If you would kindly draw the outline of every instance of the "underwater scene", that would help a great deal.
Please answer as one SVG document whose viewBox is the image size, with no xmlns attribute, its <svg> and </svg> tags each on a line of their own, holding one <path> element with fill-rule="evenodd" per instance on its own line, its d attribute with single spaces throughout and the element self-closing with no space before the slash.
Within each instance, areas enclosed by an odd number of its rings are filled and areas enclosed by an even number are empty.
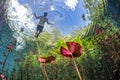
<svg viewBox="0 0 120 80">
<path fill-rule="evenodd" d="M 0 80 L 120 80 L 120 0 L 0 0 Z"/>
</svg>

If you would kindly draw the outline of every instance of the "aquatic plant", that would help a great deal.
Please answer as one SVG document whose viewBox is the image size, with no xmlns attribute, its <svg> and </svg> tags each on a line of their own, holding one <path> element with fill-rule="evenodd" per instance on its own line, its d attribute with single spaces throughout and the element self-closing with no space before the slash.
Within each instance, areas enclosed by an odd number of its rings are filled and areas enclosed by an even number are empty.
<svg viewBox="0 0 120 80">
<path fill-rule="evenodd" d="M 0 74 L 0 76 L 2 80 L 6 80 L 6 78 L 4 74 Z"/>
<path fill-rule="evenodd" d="M 46 80 L 49 80 L 46 70 L 45 65 L 48 63 L 50 63 L 54 61 L 55 59 L 55 57 L 53 56 L 43 57 L 37 56 L 37 60 L 41 63 L 43 64 L 43 73 L 45 77 Z"/>
<path fill-rule="evenodd" d="M 39 80 L 44 79 L 45 75 L 42 76 L 42 72 L 45 73 L 45 71 L 50 73 L 46 76 L 51 80 L 78 80 L 77 74 L 78 73 L 79 74 L 78 68 L 79 70 L 80 68 L 80 72 L 82 75 L 82 79 L 87 80 L 119 80 L 120 78 L 120 48 L 120 31 L 117 27 L 115 23 L 120 21 L 118 14 L 119 12 L 119 0 L 99 0 L 101 1 L 93 0 L 83 0 L 86 2 L 85 7 L 89 8 L 89 13 L 87 14 L 90 14 L 89 18 L 92 22 L 87 26 L 83 28 L 83 27 L 72 31 L 74 32 L 70 34 L 73 36 L 61 36 L 58 31 L 54 31 L 52 35 L 47 33 L 42 33 L 39 37 L 38 39 L 34 39 L 28 40 L 23 36 L 23 38 L 26 42 L 26 45 L 24 49 L 18 54 L 24 54 L 24 57 L 20 55 L 20 56 L 14 52 L 15 44 L 16 46 L 16 41 L 13 37 L 13 42 L 8 45 L 7 46 L 6 41 L 10 42 L 10 39 L 6 36 L 9 36 L 8 31 L 5 26 L 2 26 L 2 30 L 0 29 L 1 33 L 0 36 L 6 37 L 4 38 L 7 39 L 4 44 L 4 39 L 0 37 L 1 41 L 1 45 L 5 44 L 3 48 L 2 49 L 6 48 L 4 49 L 6 50 L 0 53 L 4 56 L 1 56 L 5 59 L 2 61 L 1 59 L 0 63 L 2 70 L 3 74 L 2 79 L 5 75 L 8 79 L 13 80 L 19 80 L 17 79 L 24 80 Z M 6 70 L 6 69 L 8 62 L 7 62 L 10 57 L 7 57 L 11 54 L 16 58 L 13 58 L 14 63 L 15 61 L 15 66 L 13 67 L 17 68 L 14 72 L 14 68 L 12 71 L 11 76 L 9 76 Z M 2 16 L 7 14 L 3 14 L 4 8 L 7 6 L 1 7 L 5 3 L 0 3 L 0 25 L 3 21 L 3 17 Z M 56 60 L 55 63 L 51 64 L 47 64 L 47 63 L 51 63 L 52 59 L 54 62 L 54 58 L 50 59 L 48 58 L 49 56 L 47 55 L 52 55 L 56 56 Z M 75 47 L 76 44 L 81 44 L 82 48 L 78 47 L 80 48 Z M 20 31 L 21 35 L 24 31 L 25 30 L 21 27 Z M 77 71 L 77 72 L 73 69 L 72 63 L 73 62 Z M 108 9 L 112 8 L 116 10 L 111 13 L 108 12 L 113 10 Z M 64 44 L 66 42 L 73 43 L 73 45 L 69 45 L 68 43 Z M 83 15 L 82 17 L 84 21 L 85 20 L 85 16 Z M 68 49 L 64 48 L 67 44 Z M 37 61 L 36 58 L 37 54 L 41 55 L 37 57 Z M 48 56 L 48 57 L 41 57 L 40 56 L 44 56 Z M 1 35 L 4 34 L 7 33 L 7 35 Z M 61 53 L 64 57 L 60 55 L 59 55 Z M 42 69 L 40 68 L 42 63 Z M 68 61 L 68 59 L 72 61 Z M 110 3 L 113 2 L 115 3 Z M 112 5 L 115 4 L 117 5 Z"/>
<path fill-rule="evenodd" d="M 66 48 L 61 47 L 60 51 L 62 55 L 68 58 L 72 58 L 72 59 L 74 63 L 75 68 L 77 72 L 80 79 L 81 80 L 82 80 L 82 78 L 79 71 L 76 63 L 74 59 L 74 57 L 78 57 L 81 56 L 82 52 L 82 48 L 78 43 L 72 42 L 66 42 L 66 44 L 69 50 L 65 49 Z"/>
<path fill-rule="evenodd" d="M 100 34 L 102 31 L 102 29 L 98 27 L 95 27 L 95 31 L 96 35 Z"/>
</svg>

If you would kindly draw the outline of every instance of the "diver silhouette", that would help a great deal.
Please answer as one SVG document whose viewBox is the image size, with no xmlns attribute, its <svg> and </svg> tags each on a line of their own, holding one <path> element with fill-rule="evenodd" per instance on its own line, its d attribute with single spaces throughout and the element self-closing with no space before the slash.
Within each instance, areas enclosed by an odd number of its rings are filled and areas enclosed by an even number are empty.
<svg viewBox="0 0 120 80">
<path fill-rule="evenodd" d="M 40 19 L 39 23 L 38 23 L 35 35 L 36 39 L 43 30 L 45 22 L 47 22 L 47 24 L 54 25 L 50 23 L 49 24 L 47 17 L 46 17 L 48 13 L 46 12 L 44 12 L 44 16 L 38 16 L 40 17 L 36 16 L 35 12 L 34 15 L 36 19 Z"/>
</svg>

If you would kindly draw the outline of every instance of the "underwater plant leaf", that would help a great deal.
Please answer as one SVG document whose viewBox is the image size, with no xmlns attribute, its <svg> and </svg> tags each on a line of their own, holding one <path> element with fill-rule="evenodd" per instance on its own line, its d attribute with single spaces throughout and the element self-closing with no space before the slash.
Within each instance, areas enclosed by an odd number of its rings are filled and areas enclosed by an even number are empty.
<svg viewBox="0 0 120 80">
<path fill-rule="evenodd" d="M 41 63 L 50 63 L 54 61 L 55 59 L 55 57 L 53 56 L 43 57 L 37 56 L 37 60 Z"/>
<path fill-rule="evenodd" d="M 66 44 L 70 52 L 73 53 L 74 49 L 75 51 L 76 43 L 74 42 L 66 42 Z"/>
<path fill-rule="evenodd" d="M 71 57 L 71 55 L 72 53 L 68 50 L 62 47 L 61 47 L 60 51 L 63 56 L 67 57 Z"/>
<path fill-rule="evenodd" d="M 67 45 L 69 50 L 65 49 L 66 48 L 61 47 L 60 51 L 63 56 L 68 57 L 69 57 L 69 58 L 73 56 L 73 57 L 77 57 L 81 56 L 82 52 L 82 48 L 80 44 L 75 42 L 66 42 L 66 46 Z"/>
</svg>

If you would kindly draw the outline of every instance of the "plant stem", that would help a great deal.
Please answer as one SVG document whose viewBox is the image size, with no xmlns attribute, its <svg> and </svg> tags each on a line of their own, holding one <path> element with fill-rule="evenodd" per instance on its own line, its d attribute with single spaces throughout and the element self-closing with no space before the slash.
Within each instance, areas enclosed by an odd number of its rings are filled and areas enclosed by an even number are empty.
<svg viewBox="0 0 120 80">
<path fill-rule="evenodd" d="M 27 80 L 29 80 L 29 70 L 27 66 L 26 70 L 27 74 Z"/>
<path fill-rule="evenodd" d="M 36 42 L 38 54 L 40 55 L 40 49 L 38 43 L 39 42 Z"/>
<path fill-rule="evenodd" d="M 83 67 L 83 63 L 81 63 L 82 67 L 81 65 L 82 69 L 82 72 L 84 72 Z M 83 73 L 83 80 L 85 76 Z"/>
<path fill-rule="evenodd" d="M 80 80 L 82 80 L 82 78 L 78 68 L 76 63 L 72 55 L 72 59 L 74 63 L 75 68 L 78 74 Z"/>
<path fill-rule="evenodd" d="M 9 53 L 8 53 L 3 63 L 2 68 L 2 72 L 3 74 L 4 67 L 9 55 Z"/>
<path fill-rule="evenodd" d="M 43 70 L 43 74 L 46 80 L 50 80 L 49 79 L 46 71 L 45 64 L 44 62 L 42 66 L 43 66 L 42 72 Z"/>
<path fill-rule="evenodd" d="M 20 71 L 20 77 L 21 75 L 20 80 L 22 80 L 22 75 L 23 77 L 22 72 L 23 74 L 22 67 Z"/>
</svg>

